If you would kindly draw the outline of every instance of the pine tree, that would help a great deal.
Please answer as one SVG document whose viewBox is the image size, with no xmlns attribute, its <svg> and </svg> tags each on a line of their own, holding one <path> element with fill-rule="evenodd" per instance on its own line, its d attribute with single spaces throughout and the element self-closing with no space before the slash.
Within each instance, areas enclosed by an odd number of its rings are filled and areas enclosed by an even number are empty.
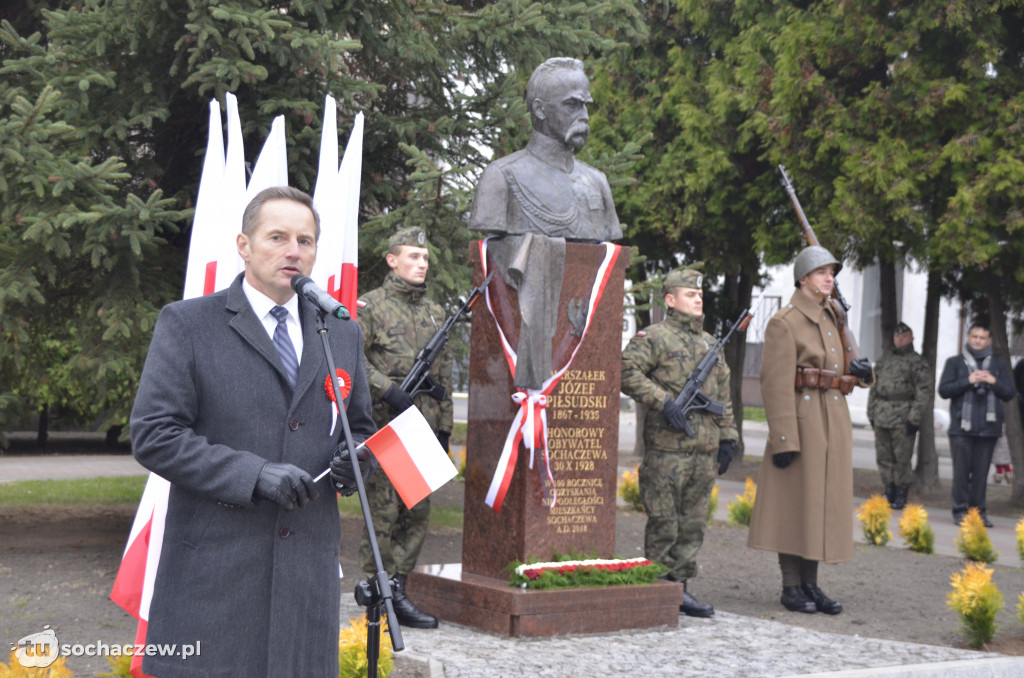
<svg viewBox="0 0 1024 678">
<path fill-rule="evenodd" d="M 397 224 L 426 226 L 434 247 L 432 294 L 448 303 L 469 289 L 467 213 L 476 176 L 488 160 L 483 149 L 505 152 L 529 129 L 522 95 L 529 72 L 545 58 L 564 55 L 592 59 L 645 30 L 638 12 L 628 0 L 587 3 L 553 0 L 353 2 L 349 0 L 297 0 L 269 4 L 255 0 L 152 2 L 145 0 L 21 1 L 0 26 L 0 130 L 5 140 L 0 160 L 0 431 L 8 431 L 32 412 L 52 406 L 101 428 L 125 423 L 157 309 L 181 295 L 191 217 L 207 131 L 207 102 L 232 91 L 238 98 L 248 159 L 254 158 L 275 115 L 285 115 L 291 184 L 309 191 L 315 182 L 324 95 L 335 96 L 342 141 L 357 111 L 366 113 L 361 205 L 361 289 L 369 289 L 384 276 L 382 243 Z"/>
<path fill-rule="evenodd" d="M 658 296 L 661 276 L 682 263 L 702 262 L 715 289 L 705 301 L 708 331 L 721 333 L 750 302 L 752 288 L 759 279 L 761 265 L 755 237 L 770 227 L 766 217 L 783 194 L 762 155 L 761 138 L 748 130 L 750 114 L 722 56 L 724 47 L 739 38 L 730 11 L 731 3 L 648 3 L 645 16 L 650 39 L 601 61 L 593 92 L 598 103 L 592 122 L 596 144 L 612 149 L 630 142 L 641 145 L 640 158 L 634 166 L 635 180 L 614 190 L 627 241 L 638 249 L 640 260 L 630 272 L 640 294 Z M 741 420 L 740 393 L 745 342 L 737 341 L 726 347 L 726 359 L 733 368 L 733 408 Z"/>
</svg>

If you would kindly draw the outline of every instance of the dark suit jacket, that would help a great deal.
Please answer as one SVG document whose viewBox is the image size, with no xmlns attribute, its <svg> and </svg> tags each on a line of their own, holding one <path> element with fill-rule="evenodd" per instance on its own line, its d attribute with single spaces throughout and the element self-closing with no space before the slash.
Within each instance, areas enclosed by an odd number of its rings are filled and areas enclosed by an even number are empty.
<svg viewBox="0 0 1024 678">
<path fill-rule="evenodd" d="M 319 498 L 305 507 L 287 511 L 270 502 L 252 499 L 257 478 L 265 461 L 289 462 L 316 476 L 326 468 L 343 429 L 339 421 L 331 435 L 331 405 L 324 388 L 328 369 L 312 306 L 300 301 L 304 343 L 295 391 L 289 385 L 275 347 L 244 295 L 240 277 L 227 289 L 209 296 L 168 304 L 159 315 L 131 418 L 133 452 L 142 465 L 172 482 L 163 545 L 151 607 L 147 643 L 201 643 L 201 655 L 182 660 L 176 657 L 146 657 L 143 671 L 164 678 L 175 676 L 282 676 L 334 678 L 338 672 L 340 522 L 335 494 L 327 477 L 318 483 Z M 354 386 L 345 404 L 356 444 L 375 432 L 365 372 L 361 332 L 357 323 L 328 318 L 328 335 L 336 367 L 351 374 Z"/>
</svg>

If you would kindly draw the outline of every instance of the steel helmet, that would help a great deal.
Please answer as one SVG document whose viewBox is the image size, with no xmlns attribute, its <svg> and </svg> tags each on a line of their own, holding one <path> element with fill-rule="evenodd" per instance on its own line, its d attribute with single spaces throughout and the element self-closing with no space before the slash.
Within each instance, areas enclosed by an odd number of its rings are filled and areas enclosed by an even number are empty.
<svg viewBox="0 0 1024 678">
<path fill-rule="evenodd" d="M 831 253 L 823 247 L 819 246 L 808 246 L 799 253 L 794 262 L 793 267 L 794 282 L 797 283 L 804 277 L 816 269 L 830 264 L 834 264 L 834 274 L 838 274 L 842 267 L 841 263 L 835 259 Z"/>
</svg>

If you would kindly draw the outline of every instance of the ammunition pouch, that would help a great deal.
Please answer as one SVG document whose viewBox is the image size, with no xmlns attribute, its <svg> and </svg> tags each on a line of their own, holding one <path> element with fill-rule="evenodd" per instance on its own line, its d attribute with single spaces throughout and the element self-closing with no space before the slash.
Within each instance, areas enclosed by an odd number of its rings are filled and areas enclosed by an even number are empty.
<svg viewBox="0 0 1024 678">
<path fill-rule="evenodd" d="M 796 373 L 795 384 L 795 389 L 815 389 L 823 391 L 838 389 L 844 396 L 852 392 L 858 380 L 853 375 L 838 375 L 835 371 L 815 368 L 798 368 Z"/>
</svg>

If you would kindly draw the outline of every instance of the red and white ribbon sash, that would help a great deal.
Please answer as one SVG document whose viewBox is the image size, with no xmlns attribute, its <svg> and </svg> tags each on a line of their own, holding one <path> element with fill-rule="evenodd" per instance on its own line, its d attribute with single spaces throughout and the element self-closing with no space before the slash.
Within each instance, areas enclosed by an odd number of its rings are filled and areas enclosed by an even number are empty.
<svg viewBox="0 0 1024 678">
<path fill-rule="evenodd" d="M 538 451 L 543 462 L 546 478 L 552 490 L 551 508 L 557 505 L 557 493 L 551 471 L 547 445 L 547 423 L 546 414 L 547 398 L 553 393 L 562 377 L 571 365 L 584 341 L 596 308 L 605 289 L 621 249 L 620 245 L 604 242 L 605 254 L 596 274 L 590 297 L 585 326 L 580 339 L 565 365 L 559 369 L 543 383 L 540 389 L 518 389 L 511 397 L 519 407 L 505 441 L 498 463 L 484 502 L 496 512 L 500 511 L 511 482 L 521 442 L 530 452 L 529 468 L 534 468 L 534 453 Z M 489 290 L 485 290 L 485 301 L 496 326 L 511 375 L 515 374 L 517 353 L 508 341 L 493 311 Z M 487 275 L 487 239 L 480 240 L 480 253 L 484 277 Z"/>
</svg>

